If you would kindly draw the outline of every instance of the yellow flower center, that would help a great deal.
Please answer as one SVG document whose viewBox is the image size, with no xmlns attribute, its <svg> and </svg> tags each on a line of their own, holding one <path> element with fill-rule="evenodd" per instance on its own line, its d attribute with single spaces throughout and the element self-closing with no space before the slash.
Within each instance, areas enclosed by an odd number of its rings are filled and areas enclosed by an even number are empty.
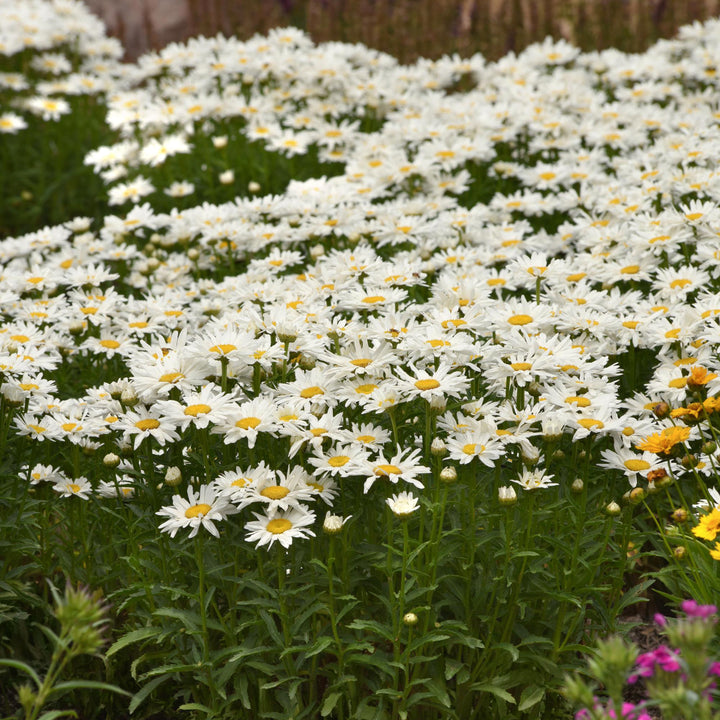
<svg viewBox="0 0 720 720">
<path fill-rule="evenodd" d="M 378 476 L 385 476 L 393 474 L 401 474 L 402 470 L 398 466 L 390 464 L 382 464 L 375 467 L 374 474 Z"/>
<path fill-rule="evenodd" d="M 366 358 L 358 358 L 350 361 L 352 365 L 363 368 L 367 367 L 373 360 Z"/>
<path fill-rule="evenodd" d="M 587 407 L 591 405 L 591 401 L 588 398 L 579 396 L 570 396 L 565 398 L 565 402 L 568 404 L 574 404 L 580 407 Z"/>
<path fill-rule="evenodd" d="M 366 383 L 358 386 L 355 389 L 356 392 L 360 394 L 371 394 L 374 390 L 378 388 L 378 386 L 374 384 L 370 383 Z"/>
<path fill-rule="evenodd" d="M 110 349 L 116 349 L 121 345 L 118 341 L 110 339 L 101 340 L 99 344 L 103 347 Z"/>
<path fill-rule="evenodd" d="M 267 531 L 273 534 L 281 534 L 291 529 L 293 524 L 288 520 L 284 518 L 275 518 L 277 519 L 270 520 L 266 526 Z"/>
<path fill-rule="evenodd" d="M 35 431 L 36 433 L 40 434 L 48 430 L 44 427 L 36 424 L 28 424 L 28 428 L 29 427 Z"/>
<path fill-rule="evenodd" d="M 135 425 L 137 428 L 143 431 L 155 429 L 160 426 L 160 422 L 156 419 L 150 418 L 146 418 L 148 419 L 143 419 L 136 422 Z"/>
<path fill-rule="evenodd" d="M 196 417 L 201 414 L 206 414 L 211 411 L 211 407 L 205 404 L 194 404 L 189 406 L 184 409 L 184 415 L 194 417 Z"/>
<path fill-rule="evenodd" d="M 318 386 L 310 386 L 312 387 L 305 388 L 300 392 L 300 396 L 305 399 L 308 399 L 318 395 L 324 394 L 324 390 Z"/>
<path fill-rule="evenodd" d="M 179 372 L 172 372 L 164 374 L 159 378 L 159 382 L 169 383 L 173 383 L 177 380 L 185 377 L 183 373 Z"/>
<path fill-rule="evenodd" d="M 24 343 L 29 341 L 29 337 L 25 335 L 21 334 L 11 335 L 10 338 L 12 341 L 20 343 Z"/>
<path fill-rule="evenodd" d="M 144 321 L 135 321 L 128 323 L 128 327 L 133 328 L 143 329 L 147 327 L 148 323 Z"/>
<path fill-rule="evenodd" d="M 200 503 L 192 506 L 188 508 L 185 512 L 185 517 L 190 518 L 194 518 L 200 516 L 205 516 L 211 509 L 211 505 L 204 503 Z"/>
<path fill-rule="evenodd" d="M 418 390 L 423 391 L 435 389 L 440 386 L 440 382 L 433 378 L 417 380 L 414 384 Z"/>
<path fill-rule="evenodd" d="M 515 371 L 526 371 L 531 369 L 532 364 L 528 362 L 516 362 L 511 364 L 511 368 Z"/>
<path fill-rule="evenodd" d="M 582 418 L 578 420 L 578 424 L 584 428 L 588 430 L 594 428 L 601 429 L 604 427 L 604 423 L 599 420 L 591 418 Z"/>
<path fill-rule="evenodd" d="M 254 417 L 247 417 L 236 421 L 235 425 L 241 429 L 253 429 L 258 426 L 261 422 L 260 418 Z"/>
<path fill-rule="evenodd" d="M 289 488 L 282 486 L 276 485 L 274 486 L 269 486 L 263 489 L 260 493 L 263 496 L 268 498 L 272 500 L 278 500 L 283 498 L 287 496 L 290 491 Z"/>
<path fill-rule="evenodd" d="M 361 435 L 356 438 L 357 441 L 364 443 L 369 443 L 374 441 L 375 437 L 371 435 Z"/>
<path fill-rule="evenodd" d="M 78 484 L 74 483 L 68 483 L 66 486 L 71 492 L 76 493 L 80 491 L 80 487 Z"/>
<path fill-rule="evenodd" d="M 644 460 L 638 459 L 629 459 L 624 461 L 624 465 L 628 470 L 636 472 L 647 470 L 651 467 L 650 463 Z"/>
<path fill-rule="evenodd" d="M 530 323 L 534 320 L 532 317 L 526 314 L 518 314 L 512 316 L 508 319 L 508 323 L 515 326 L 522 326 Z"/>
<path fill-rule="evenodd" d="M 332 467 L 341 467 L 348 463 L 350 459 L 350 456 L 340 455 L 339 456 L 335 456 L 328 459 L 328 464 Z"/>
<path fill-rule="evenodd" d="M 226 355 L 238 348 L 232 344 L 218 344 L 220 345 L 215 345 L 208 349 L 210 352 L 217 353 L 222 355 Z"/>
<path fill-rule="evenodd" d="M 38 385 L 34 383 L 20 383 L 19 386 L 23 391 L 28 391 L 40 389 Z"/>
<path fill-rule="evenodd" d="M 385 297 L 380 295 L 373 296 L 367 296 L 361 300 L 366 304 L 373 304 L 385 301 Z"/>
<path fill-rule="evenodd" d="M 61 428 L 66 432 L 71 432 L 80 426 L 73 422 L 62 423 Z"/>
</svg>

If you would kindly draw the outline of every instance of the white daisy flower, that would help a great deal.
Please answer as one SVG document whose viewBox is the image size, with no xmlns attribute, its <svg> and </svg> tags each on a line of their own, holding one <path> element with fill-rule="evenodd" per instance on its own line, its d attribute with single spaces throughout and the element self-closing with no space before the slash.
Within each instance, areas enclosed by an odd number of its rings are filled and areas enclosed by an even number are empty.
<svg viewBox="0 0 720 720">
<path fill-rule="evenodd" d="M 238 511 L 225 497 L 217 494 L 214 488 L 209 485 L 201 485 L 197 492 L 192 488 L 188 488 L 188 500 L 179 495 L 173 496 L 173 505 L 162 508 L 155 514 L 169 518 L 158 527 L 163 532 L 168 532 L 173 539 L 178 530 L 190 527 L 191 531 L 189 537 L 194 537 L 202 526 L 214 536 L 219 537 L 219 532 L 213 523 L 224 520 L 229 514 L 233 514 Z"/>
</svg>

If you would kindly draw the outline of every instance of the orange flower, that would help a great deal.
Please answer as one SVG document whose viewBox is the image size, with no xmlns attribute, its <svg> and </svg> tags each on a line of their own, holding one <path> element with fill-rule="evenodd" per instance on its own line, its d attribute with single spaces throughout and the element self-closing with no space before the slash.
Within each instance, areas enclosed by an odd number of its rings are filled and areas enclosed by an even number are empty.
<svg viewBox="0 0 720 720">
<path fill-rule="evenodd" d="M 687 379 L 687 383 L 690 388 L 696 388 L 705 385 L 712 380 L 718 377 L 716 373 L 712 373 L 702 366 L 694 366 L 690 368 L 690 374 Z"/>
<path fill-rule="evenodd" d="M 686 427 L 673 426 L 665 429 L 660 433 L 655 433 L 634 446 L 639 450 L 665 455 L 669 453 L 676 444 L 686 441 L 690 434 L 690 429 Z"/>
<path fill-rule="evenodd" d="M 720 397 L 709 397 L 702 402 L 703 406 L 705 410 L 708 414 L 720 410 Z"/>
</svg>

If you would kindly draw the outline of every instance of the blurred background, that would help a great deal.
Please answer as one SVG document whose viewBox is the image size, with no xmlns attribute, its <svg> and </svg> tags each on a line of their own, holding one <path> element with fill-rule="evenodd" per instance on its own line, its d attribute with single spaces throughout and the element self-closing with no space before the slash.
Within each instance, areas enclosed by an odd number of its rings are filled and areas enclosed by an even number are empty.
<svg viewBox="0 0 720 720">
<path fill-rule="evenodd" d="M 436 58 L 444 54 L 456 53 L 466 57 L 478 51 L 493 61 L 511 51 L 519 52 L 529 44 L 547 37 L 563 38 L 585 50 L 613 47 L 630 52 L 642 51 L 659 38 L 671 38 L 679 26 L 720 14 L 720 0 L 122 0 L 86 0 L 87 4 L 106 22 L 110 33 L 123 41 L 129 61 L 150 49 L 159 49 L 171 42 L 184 40 L 193 35 L 214 35 L 219 32 L 245 39 L 274 27 L 295 26 L 307 31 L 316 42 L 332 40 L 362 43 L 395 56 L 403 62 L 411 62 L 420 57 Z"/>
</svg>

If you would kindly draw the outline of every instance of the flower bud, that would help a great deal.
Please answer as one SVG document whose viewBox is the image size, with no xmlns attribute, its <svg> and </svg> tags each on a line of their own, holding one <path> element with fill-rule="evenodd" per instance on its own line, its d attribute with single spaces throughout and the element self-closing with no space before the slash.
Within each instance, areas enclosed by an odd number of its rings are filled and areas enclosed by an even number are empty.
<svg viewBox="0 0 720 720">
<path fill-rule="evenodd" d="M 171 487 L 177 487 L 181 483 L 182 479 L 182 474 L 180 469 L 176 466 L 171 466 L 167 468 L 165 475 L 165 484 Z"/>
<path fill-rule="evenodd" d="M 261 185 L 258 182 L 254 181 L 250 181 L 248 184 L 248 188 L 249 192 L 254 194 L 258 193 L 261 189 Z"/>
<path fill-rule="evenodd" d="M 403 615 L 403 623 L 408 626 L 415 626 L 418 622 L 418 616 L 413 612 L 409 612 Z"/>
<path fill-rule="evenodd" d="M 431 454 L 437 457 L 441 457 L 446 454 L 446 445 L 442 438 L 435 437 L 431 444 L 430 450 Z"/>
<path fill-rule="evenodd" d="M 213 145 L 216 149 L 221 149 L 226 147 L 228 142 L 228 137 L 225 135 L 219 136 L 212 137 L 212 141 Z"/>
<path fill-rule="evenodd" d="M 667 402 L 661 402 L 656 404 L 652 408 L 652 412 L 660 419 L 667 417 L 670 412 L 670 408 Z"/>
<path fill-rule="evenodd" d="M 688 512 L 683 508 L 678 508 L 673 512 L 671 517 L 673 521 L 679 523 L 683 523 L 687 521 L 688 517 Z"/>
<path fill-rule="evenodd" d="M 571 485 L 571 491 L 574 493 L 579 494 L 583 492 L 584 486 L 584 481 L 580 478 L 576 478 Z"/>
<path fill-rule="evenodd" d="M 636 487 L 630 491 L 629 496 L 629 500 L 631 504 L 638 504 L 642 502 L 646 496 L 646 492 L 644 488 L 640 487 Z"/>
<path fill-rule="evenodd" d="M 521 452 L 522 462 L 526 467 L 531 468 L 535 466 L 539 461 L 540 455 L 540 451 L 534 446 L 531 445 L 526 447 L 522 448 Z"/>
<path fill-rule="evenodd" d="M 701 449 L 704 454 L 710 455 L 716 452 L 717 448 L 717 444 L 713 441 L 708 441 L 703 444 Z"/>
<path fill-rule="evenodd" d="M 193 262 L 194 262 L 199 258 L 200 254 L 199 250 L 196 248 L 190 248 L 187 252 L 188 259 Z"/>
<path fill-rule="evenodd" d="M 126 388 L 122 391 L 120 400 L 122 404 L 126 406 L 131 407 L 135 406 L 139 401 L 136 392 L 131 388 Z"/>
<path fill-rule="evenodd" d="M 517 501 L 517 495 L 515 489 L 511 486 L 502 486 L 498 488 L 498 499 L 501 505 L 514 505 Z"/>
<path fill-rule="evenodd" d="M 447 466 L 441 469 L 440 476 L 440 480 L 445 483 L 454 483 L 457 479 L 457 471 L 454 466 Z"/>
<path fill-rule="evenodd" d="M 235 180 L 235 175 L 233 170 L 229 169 L 219 174 L 218 178 L 221 184 L 227 185 L 232 184 Z"/>
<path fill-rule="evenodd" d="M 610 516 L 618 516 L 622 511 L 620 506 L 616 501 L 611 501 L 605 508 L 606 513 Z"/>
<path fill-rule="evenodd" d="M 336 535 L 340 533 L 345 522 L 350 519 L 351 516 L 344 518 L 338 515 L 327 513 L 323 523 L 323 531 L 329 535 Z"/>
<path fill-rule="evenodd" d="M 687 470 L 689 470 L 697 466 L 698 460 L 696 456 L 692 454 L 686 454 L 681 461 L 682 466 Z"/>
<path fill-rule="evenodd" d="M 677 546 L 673 551 L 673 555 L 676 560 L 681 561 L 683 560 L 686 554 L 686 548 L 683 546 Z"/>
</svg>

